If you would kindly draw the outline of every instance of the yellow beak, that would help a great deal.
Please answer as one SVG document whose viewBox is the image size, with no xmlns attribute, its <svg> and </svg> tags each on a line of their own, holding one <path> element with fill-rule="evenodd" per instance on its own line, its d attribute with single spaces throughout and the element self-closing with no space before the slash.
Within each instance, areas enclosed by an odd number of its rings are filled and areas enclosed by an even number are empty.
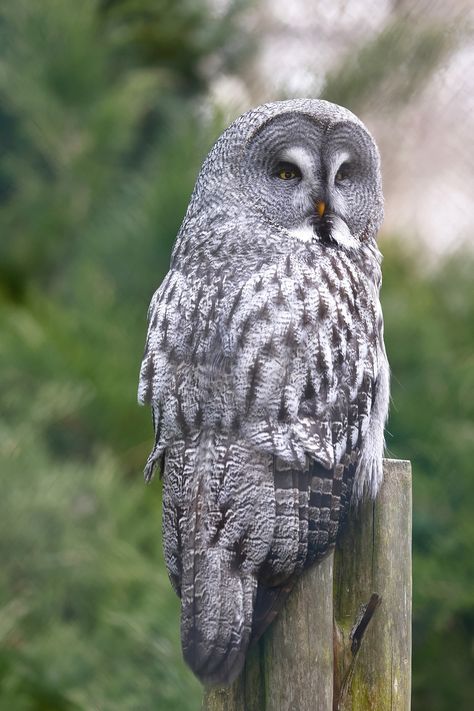
<svg viewBox="0 0 474 711">
<path fill-rule="evenodd" d="M 321 218 L 324 214 L 326 207 L 326 206 L 325 202 L 321 201 L 317 201 L 315 205 L 316 206 L 316 210 Z"/>
</svg>

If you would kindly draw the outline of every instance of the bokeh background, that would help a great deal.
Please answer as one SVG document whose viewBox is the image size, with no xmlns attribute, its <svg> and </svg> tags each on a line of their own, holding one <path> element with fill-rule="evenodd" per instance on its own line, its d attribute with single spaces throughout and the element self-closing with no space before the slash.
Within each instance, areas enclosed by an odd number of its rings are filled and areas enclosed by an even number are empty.
<svg viewBox="0 0 474 711">
<path fill-rule="evenodd" d="M 471 711 L 474 701 L 474 291 L 473 189 L 474 77 L 473 15 L 471 2 L 383 0 L 294 0 L 2 0 L 0 10 L 0 710 L 5 711 L 122 710 L 196 711 L 200 706 L 201 687 L 181 661 L 177 603 L 162 563 L 159 480 L 145 488 L 140 474 L 152 441 L 150 414 L 136 405 L 136 386 L 150 297 L 167 269 L 170 251 L 203 157 L 226 124 L 247 108 L 268 99 L 319 95 L 350 107 L 366 121 L 382 149 L 387 212 L 381 243 L 385 256 L 383 296 L 387 346 L 392 367 L 393 400 L 387 438 L 390 456 L 412 459 L 414 471 L 414 614 L 413 707 L 415 711 Z"/>
</svg>

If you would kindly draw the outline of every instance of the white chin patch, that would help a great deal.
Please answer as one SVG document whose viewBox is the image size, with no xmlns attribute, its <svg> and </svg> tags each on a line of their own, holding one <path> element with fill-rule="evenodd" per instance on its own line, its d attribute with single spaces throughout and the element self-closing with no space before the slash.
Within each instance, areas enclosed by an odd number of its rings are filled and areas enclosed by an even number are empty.
<svg viewBox="0 0 474 711">
<path fill-rule="evenodd" d="M 304 225 L 299 227 L 289 230 L 289 234 L 293 237 L 303 242 L 310 242 L 317 238 L 317 237 L 311 225 Z"/>
<path fill-rule="evenodd" d="M 356 248 L 358 245 L 358 241 L 351 233 L 345 221 L 338 216 L 333 215 L 331 219 L 333 224 L 331 231 L 331 238 L 340 245 L 347 248 Z"/>
<path fill-rule="evenodd" d="M 332 226 L 330 233 L 331 239 L 341 246 L 350 249 L 358 247 L 358 240 L 353 236 L 344 220 L 338 216 L 332 214 L 331 218 Z M 293 237 L 303 242 L 319 241 L 319 238 L 311 225 L 303 225 L 289 230 L 289 234 Z"/>
</svg>

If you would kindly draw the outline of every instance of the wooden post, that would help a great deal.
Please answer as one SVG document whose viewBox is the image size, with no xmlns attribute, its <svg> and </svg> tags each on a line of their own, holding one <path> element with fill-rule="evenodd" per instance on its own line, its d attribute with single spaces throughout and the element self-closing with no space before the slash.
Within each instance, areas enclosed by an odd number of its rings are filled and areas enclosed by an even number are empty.
<svg viewBox="0 0 474 711">
<path fill-rule="evenodd" d="M 409 711 L 411 687 L 411 465 L 407 461 L 384 460 L 384 481 L 376 501 L 363 504 L 355 517 L 351 518 L 335 554 L 334 605 L 339 654 L 335 670 L 336 688 L 349 670 L 350 677 L 336 708 L 340 711 L 364 710 L 389 711 Z M 367 603 L 373 592 L 381 597 L 380 606 L 368 628 L 352 670 L 348 669 L 353 660 L 348 660 L 349 636 L 361 604 Z"/>
<path fill-rule="evenodd" d="M 411 678 L 411 470 L 409 462 L 385 460 L 383 485 L 375 502 L 366 502 L 352 514 L 335 554 L 309 569 L 298 581 L 285 606 L 264 636 L 250 652 L 243 673 L 229 689 L 212 689 L 205 692 L 203 711 L 409 711 Z"/>
</svg>

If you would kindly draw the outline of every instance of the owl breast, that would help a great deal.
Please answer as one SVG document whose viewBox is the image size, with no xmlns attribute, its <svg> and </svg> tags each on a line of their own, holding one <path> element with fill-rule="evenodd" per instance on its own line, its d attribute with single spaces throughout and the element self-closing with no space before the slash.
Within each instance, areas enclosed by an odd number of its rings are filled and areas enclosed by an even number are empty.
<svg viewBox="0 0 474 711">
<path fill-rule="evenodd" d="M 150 337 L 142 368 L 142 397 L 157 403 L 160 421 L 160 436 L 155 455 L 181 433 L 203 428 L 231 431 L 245 438 L 255 450 L 270 452 L 291 465 L 304 467 L 307 454 L 331 469 L 364 435 L 371 406 L 372 386 L 376 379 L 382 354 L 379 346 L 381 325 L 375 290 L 362 268 L 343 251 L 303 245 L 292 254 L 285 255 L 236 285 L 226 272 L 209 275 L 190 284 L 181 272 L 171 272 L 152 302 L 150 314 Z"/>
</svg>

